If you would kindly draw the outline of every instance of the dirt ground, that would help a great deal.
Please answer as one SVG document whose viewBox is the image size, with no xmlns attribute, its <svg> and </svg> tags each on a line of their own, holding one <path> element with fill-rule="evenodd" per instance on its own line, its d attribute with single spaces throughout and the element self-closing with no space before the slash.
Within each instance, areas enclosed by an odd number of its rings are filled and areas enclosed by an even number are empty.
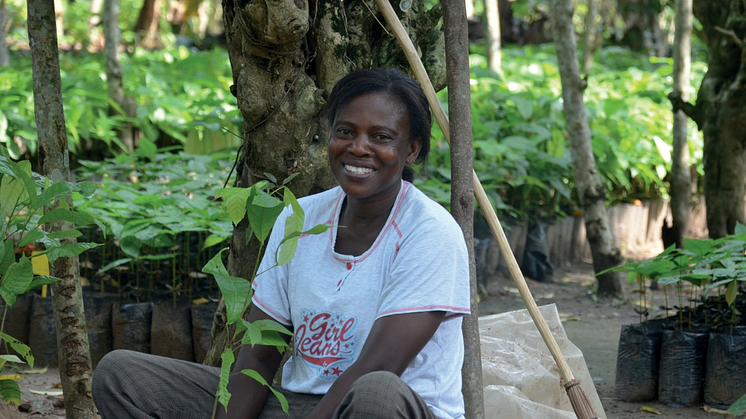
<svg viewBox="0 0 746 419">
<path fill-rule="evenodd" d="M 622 325 L 638 322 L 639 318 L 631 301 L 639 299 L 630 286 L 626 286 L 627 301 L 614 300 L 594 301 L 591 289 L 594 280 L 591 267 L 584 264 L 556 274 L 554 283 L 548 284 L 529 281 L 529 286 L 539 305 L 556 303 L 568 336 L 572 342 L 582 350 L 608 419 L 624 419 L 649 417 L 698 419 L 725 417 L 720 414 L 706 412 L 702 406 L 687 408 L 670 408 L 656 402 L 640 403 L 628 403 L 617 401 L 614 396 L 615 365 L 620 329 Z M 41 374 L 24 374 L 22 384 L 23 395 L 22 414 L 0 407 L 0 418 L 65 418 L 60 395 L 58 370 L 49 370 Z M 480 316 L 526 308 L 509 278 L 497 278 L 489 286 L 490 295 L 480 303 Z M 663 300 L 662 291 L 652 291 L 651 316 L 655 316 Z M 652 409 L 661 415 L 644 411 L 643 407 Z"/>
</svg>

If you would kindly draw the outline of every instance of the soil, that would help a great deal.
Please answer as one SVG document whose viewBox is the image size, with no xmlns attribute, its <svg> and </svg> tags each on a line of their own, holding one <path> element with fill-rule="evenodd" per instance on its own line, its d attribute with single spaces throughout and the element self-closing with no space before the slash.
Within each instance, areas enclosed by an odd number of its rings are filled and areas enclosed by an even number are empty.
<svg viewBox="0 0 746 419">
<path fill-rule="evenodd" d="M 616 400 L 614 396 L 615 366 L 620 329 L 624 325 L 641 321 L 635 310 L 639 294 L 633 291 L 632 285 L 625 284 L 627 300 L 595 300 L 592 288 L 594 281 L 590 265 L 581 265 L 555 274 L 553 283 L 540 283 L 528 279 L 529 285 L 538 305 L 556 303 L 568 336 L 572 342 L 582 350 L 608 418 L 621 419 L 656 417 L 655 413 L 643 411 L 648 408 L 658 412 L 660 418 L 685 418 L 692 419 L 725 417 L 720 414 L 706 411 L 706 406 L 687 408 L 671 408 L 654 401 L 643 403 L 627 403 Z M 23 374 L 21 385 L 23 394 L 22 413 L 0 408 L 0 418 L 65 418 L 60 396 L 39 394 L 39 392 L 60 392 L 58 370 L 51 369 L 39 374 Z M 479 303 L 480 316 L 526 308 L 516 289 L 508 277 L 496 277 L 488 288 L 489 295 Z M 659 307 L 663 305 L 664 297 L 662 291 L 648 291 L 650 318 L 664 315 Z"/>
</svg>

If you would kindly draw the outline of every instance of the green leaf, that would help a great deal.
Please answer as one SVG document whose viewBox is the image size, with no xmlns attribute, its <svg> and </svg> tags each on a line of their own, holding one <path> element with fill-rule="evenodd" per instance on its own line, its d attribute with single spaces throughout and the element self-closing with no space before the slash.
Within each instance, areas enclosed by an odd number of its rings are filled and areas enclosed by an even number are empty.
<svg viewBox="0 0 746 419">
<path fill-rule="evenodd" d="M 250 289 L 250 282 L 245 279 L 229 275 L 222 261 L 222 253 L 228 248 L 224 248 L 217 254 L 203 267 L 202 272 L 210 274 L 214 276 L 224 298 L 226 309 L 227 323 L 232 324 L 239 320 L 243 313 L 245 304 L 248 298 Z"/>
<path fill-rule="evenodd" d="M 0 156 L 0 173 L 10 176 L 21 181 L 27 192 L 32 208 L 39 208 L 39 202 L 35 184 L 31 178 L 30 174 L 21 168 L 20 164 L 16 163 L 9 159 L 3 156 Z"/>
<path fill-rule="evenodd" d="M 51 202 L 56 198 L 69 196 L 70 192 L 72 188 L 71 184 L 67 182 L 54 182 L 42 192 L 39 198 L 41 205 L 46 205 Z"/>
<path fill-rule="evenodd" d="M 219 244 L 223 242 L 228 238 L 226 237 L 220 236 L 213 234 L 212 234 L 206 238 L 202 246 L 203 250 L 208 248 Z"/>
<path fill-rule="evenodd" d="M 19 249 L 31 243 L 36 242 L 46 235 L 43 230 L 35 228 L 27 233 L 19 242 L 17 246 Z"/>
<path fill-rule="evenodd" d="M 233 364 L 235 360 L 234 355 L 231 349 L 227 348 L 221 355 L 221 364 L 220 377 L 217 394 L 218 400 L 223 406 L 226 411 L 227 411 L 228 406 L 231 395 L 228 391 L 227 388 L 230 372 Z"/>
<path fill-rule="evenodd" d="M 19 354 L 28 364 L 32 369 L 34 365 L 34 358 L 31 353 L 29 346 L 23 343 L 17 339 L 3 332 L 0 332 L 0 339 L 10 344 L 13 350 Z"/>
<path fill-rule="evenodd" d="M 241 373 L 248 376 L 252 378 L 261 384 L 269 388 L 275 396 L 279 400 L 283 410 L 283 412 L 287 413 L 289 409 L 288 403 L 284 395 L 278 391 L 268 384 L 264 378 L 256 371 L 251 369 L 242 369 Z"/>
<path fill-rule="evenodd" d="M 746 414 L 746 394 L 744 394 L 735 402 L 728 408 L 727 412 L 733 416 L 736 417 L 741 415 Z"/>
<path fill-rule="evenodd" d="M 245 333 L 242 339 L 242 344 L 248 344 L 252 345 L 259 344 L 262 339 L 262 332 L 259 325 L 246 321 L 242 321 L 245 329 Z"/>
<path fill-rule="evenodd" d="M 258 325 L 262 331 L 273 331 L 291 336 L 294 334 L 284 326 L 276 321 L 271 319 L 267 319 L 265 320 L 258 320 L 253 323 Z"/>
<path fill-rule="evenodd" d="M 248 217 L 252 230 L 261 243 L 264 243 L 272 228 L 277 218 L 281 213 L 283 209 L 283 203 L 263 191 L 258 191 L 247 209 Z"/>
<path fill-rule="evenodd" d="M 14 253 L 13 238 L 4 241 L 0 241 L 0 275 L 4 275 L 7 269 L 14 260 Z"/>
<path fill-rule="evenodd" d="M 34 277 L 32 263 L 26 256 L 22 256 L 18 262 L 11 263 L 4 275 L 0 284 L 0 294 L 7 304 L 12 306 L 16 300 L 16 296 L 25 292 L 32 281 Z"/>
<path fill-rule="evenodd" d="M 11 379 L 0 379 L 0 396 L 5 402 L 10 403 L 20 404 L 21 398 L 21 392 L 18 383 Z"/>
<path fill-rule="evenodd" d="M 82 234 L 79 230 L 71 229 L 69 230 L 64 230 L 54 233 L 50 233 L 46 234 L 47 238 L 54 239 L 76 238 L 82 236 Z"/>
<path fill-rule="evenodd" d="M 72 257 L 77 256 L 89 249 L 101 246 L 101 244 L 91 243 L 77 243 L 75 244 L 70 244 L 61 246 L 56 248 L 48 249 L 43 253 L 47 255 L 51 264 L 53 264 L 58 258 L 63 257 Z"/>
<path fill-rule="evenodd" d="M 35 276 L 32 281 L 24 292 L 25 293 L 30 291 L 41 286 L 51 284 L 62 279 L 57 277 L 51 276 Z"/>
<path fill-rule="evenodd" d="M 21 202 L 28 196 L 23 184 L 17 180 L 9 176 L 2 176 L 2 180 L 0 180 L 0 219 L 5 219 L 10 217 L 17 206 Z"/>
<path fill-rule="evenodd" d="M 246 215 L 246 207 L 248 198 L 252 195 L 252 188 L 246 188 L 231 194 L 224 202 L 230 218 L 234 225 L 237 225 Z"/>
<path fill-rule="evenodd" d="M 732 306 L 736 299 L 738 292 L 738 281 L 733 280 L 733 281 L 729 283 L 726 289 L 725 298 L 728 305 L 728 306 Z"/>
<path fill-rule="evenodd" d="M 120 247 L 123 252 L 127 255 L 134 258 L 139 257 L 142 245 L 142 241 L 137 238 L 133 236 L 127 236 L 120 239 Z"/>
<path fill-rule="evenodd" d="M 85 213 L 68 210 L 69 209 L 58 208 L 43 215 L 37 223 L 40 225 L 53 221 L 62 220 L 73 223 L 77 226 L 86 226 L 94 223 L 93 217 Z"/>
</svg>

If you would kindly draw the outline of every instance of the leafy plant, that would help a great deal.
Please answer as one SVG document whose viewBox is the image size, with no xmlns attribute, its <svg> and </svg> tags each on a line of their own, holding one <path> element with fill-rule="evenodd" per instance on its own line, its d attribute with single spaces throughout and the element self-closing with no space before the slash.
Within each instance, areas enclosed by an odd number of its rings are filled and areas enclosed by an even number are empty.
<svg viewBox="0 0 746 419">
<path fill-rule="evenodd" d="M 302 231 L 305 215 L 292 192 L 284 186 L 270 193 L 266 190 L 270 185 L 266 180 L 247 188 L 224 188 L 215 195 L 221 197 L 233 223 L 237 224 L 247 216 L 254 236 L 259 241 L 261 254 L 275 221 L 284 209 L 288 207 L 292 210 L 285 223 L 283 239 L 274 257 L 276 266 L 281 266 L 290 262 L 294 256 L 300 236 L 306 234 L 320 234 L 329 229 L 329 225 L 318 225 L 306 231 Z M 242 317 L 249 307 L 253 293 L 251 283 L 256 276 L 259 265 L 258 257 L 250 280 L 230 275 L 224 265 L 221 256 L 226 249 L 223 249 L 204 266 L 203 272 L 213 275 L 222 293 L 226 308 L 227 325 L 236 325 L 235 331 L 230 344 L 221 355 L 221 370 L 219 386 L 217 393 L 218 400 L 226 409 L 231 396 L 227 389 L 230 371 L 234 361 L 234 348 L 239 345 L 272 345 L 283 351 L 289 346 L 280 335 L 293 335 L 285 327 L 274 321 L 265 321 L 249 322 Z M 288 407 L 285 397 L 264 380 L 258 372 L 248 369 L 238 372 L 253 378 L 270 389 L 280 401 L 284 411 L 287 413 Z M 282 202 L 275 196 L 283 192 Z"/>
<path fill-rule="evenodd" d="M 14 162 L 4 147 L 0 147 L 0 232 L 0 294 L 6 305 L 5 313 L 16 302 L 16 296 L 41 286 L 58 281 L 57 277 L 34 274 L 33 260 L 38 258 L 43 263 L 53 263 L 60 258 L 76 256 L 99 245 L 92 243 L 63 244 L 62 239 L 82 236 L 76 228 L 48 234 L 43 228 L 46 224 L 56 220 L 64 219 L 79 227 L 94 224 L 94 219 L 89 215 L 67 207 L 65 198 L 75 195 L 90 197 L 96 189 L 90 181 L 76 184 L 62 181 L 53 181 L 34 174 L 28 161 Z M 27 345 L 0 331 L 0 340 L 14 349 L 23 360 L 14 355 L 0 355 L 0 373 L 4 370 L 6 362 L 20 363 L 25 362 L 32 366 L 34 361 Z M 20 393 L 17 383 L 9 379 L 0 379 L 0 395 L 6 400 L 20 401 Z M 60 202 L 60 207 L 50 211 L 46 210 L 54 202 Z M 30 247 L 38 247 L 38 251 L 27 251 Z"/>
<path fill-rule="evenodd" d="M 684 239 L 683 248 L 670 247 L 655 257 L 641 261 L 630 262 L 606 271 L 629 272 L 629 282 L 637 281 L 644 289 L 644 279 L 649 278 L 664 286 L 664 293 L 670 285 L 676 285 L 678 298 L 677 315 L 680 327 L 692 325 L 694 316 L 699 308 L 706 324 L 723 322 L 732 325 L 738 324 L 739 311 L 734 307 L 739 291 L 739 285 L 746 280 L 746 227 L 738 223 L 734 235 L 716 239 Z M 702 293 L 700 307 L 694 307 L 695 299 L 690 299 L 688 308 L 683 300 L 683 289 L 687 284 L 696 294 L 697 289 Z M 713 290 L 717 290 L 723 297 L 725 304 L 724 308 L 720 303 L 720 297 L 706 297 Z M 669 306 L 666 292 L 666 311 L 668 314 Z M 715 313 L 711 313 L 712 305 L 716 306 Z"/>
</svg>

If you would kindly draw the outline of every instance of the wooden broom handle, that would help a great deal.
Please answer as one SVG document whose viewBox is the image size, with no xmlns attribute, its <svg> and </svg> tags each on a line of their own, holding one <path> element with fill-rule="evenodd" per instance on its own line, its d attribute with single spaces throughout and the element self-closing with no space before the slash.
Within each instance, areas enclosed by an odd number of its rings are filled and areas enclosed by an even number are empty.
<svg viewBox="0 0 746 419">
<path fill-rule="evenodd" d="M 545 320 L 542 316 L 530 291 L 514 256 L 501 225 L 479 179 L 473 170 L 473 184 L 474 194 L 479 205 L 484 212 L 487 221 L 497 242 L 499 249 L 505 260 L 512 278 L 533 320 L 558 367 L 560 375 L 565 382 L 572 381 L 574 377 Z M 428 75 L 408 34 L 396 15 L 388 0 L 375 0 L 378 6 L 387 22 L 393 30 L 395 36 L 400 43 L 413 71 L 423 90 L 446 141 L 450 143 L 449 122 L 444 110 L 438 99 Z"/>
</svg>

